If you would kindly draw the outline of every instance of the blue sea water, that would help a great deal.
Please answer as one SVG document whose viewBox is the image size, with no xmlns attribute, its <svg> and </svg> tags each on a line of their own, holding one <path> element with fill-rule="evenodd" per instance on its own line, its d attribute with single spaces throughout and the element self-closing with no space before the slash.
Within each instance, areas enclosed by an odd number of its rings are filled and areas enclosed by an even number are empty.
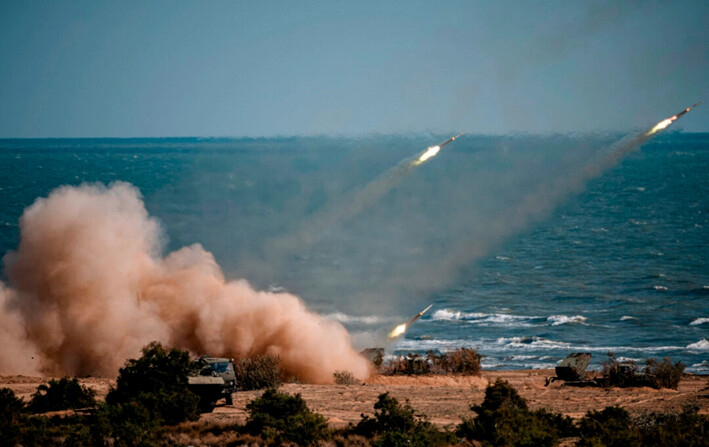
<svg viewBox="0 0 709 447">
<path fill-rule="evenodd" d="M 550 368 L 570 352 L 591 352 L 597 365 L 608 352 L 636 361 L 667 356 L 685 363 L 691 372 L 709 372 L 709 134 L 668 133 L 658 136 L 597 177 L 582 177 L 590 159 L 612 146 L 621 135 L 467 136 L 446 147 L 436 158 L 401 177 L 392 176 L 391 168 L 446 136 L 375 136 L 359 139 L 320 137 L 256 139 L 146 139 L 0 140 L 0 255 L 17 248 L 20 236 L 18 220 L 25 208 L 57 187 L 92 182 L 128 181 L 141 189 L 148 211 L 160 220 L 167 237 L 165 252 L 196 242 L 213 252 L 228 278 L 246 278 L 260 288 L 285 289 L 300 295 L 312 308 L 348 326 L 358 344 L 379 343 L 382 334 L 433 302 L 433 308 L 402 337 L 387 346 L 392 354 L 472 347 L 484 355 L 484 368 Z M 584 178 L 582 185 L 568 179 Z"/>
</svg>

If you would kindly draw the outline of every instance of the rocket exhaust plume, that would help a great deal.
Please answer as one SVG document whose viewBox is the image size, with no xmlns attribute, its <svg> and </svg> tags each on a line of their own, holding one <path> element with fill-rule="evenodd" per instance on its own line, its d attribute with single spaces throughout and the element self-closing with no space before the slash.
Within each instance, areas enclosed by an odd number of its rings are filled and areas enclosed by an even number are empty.
<svg viewBox="0 0 709 447">
<path fill-rule="evenodd" d="M 406 158 L 359 190 L 346 197 L 341 198 L 338 203 L 347 205 L 328 208 L 311 218 L 294 233 L 272 241 L 267 249 L 274 260 L 284 258 L 283 254 L 295 251 L 296 247 L 302 249 L 315 243 L 322 232 L 338 222 L 354 217 L 376 202 L 383 196 L 397 186 L 408 173 L 437 155 L 442 148 L 466 133 L 463 131 L 440 144 L 430 147 L 420 155 L 413 159 Z"/>
<path fill-rule="evenodd" d="M 674 115 L 662 121 L 657 124 L 651 129 L 646 133 L 646 136 L 651 136 L 659 131 L 663 130 L 679 118 L 690 111 L 694 108 L 702 104 L 702 102 L 700 101 L 693 105 Z"/>
<path fill-rule="evenodd" d="M 412 161 L 411 166 L 417 166 L 424 163 L 430 159 L 436 156 L 442 147 L 448 144 L 465 133 L 465 130 L 442 143 L 428 148 L 421 156 L 416 159 Z"/>
<path fill-rule="evenodd" d="M 143 346 L 154 340 L 196 353 L 239 358 L 261 354 L 277 355 L 287 373 L 311 383 L 330 383 L 335 370 L 348 370 L 361 379 L 369 374 L 369 363 L 351 347 L 349 335 L 343 326 L 309 311 L 298 297 L 285 293 L 256 292 L 245 280 L 226 281 L 213 256 L 196 243 L 161 257 L 162 233 L 158 222 L 148 215 L 138 190 L 130 184 L 119 182 L 110 186 L 90 185 L 60 187 L 25 210 L 20 220 L 21 240 L 18 250 L 4 257 L 5 269 L 10 288 L 0 283 L 0 331 L 3 341 L 0 351 L 0 374 L 92 375 L 115 376 L 126 359 L 137 356 Z"/>
<path fill-rule="evenodd" d="M 447 258 L 437 263 L 436 274 L 440 276 L 456 271 L 471 260 L 487 255 L 492 248 L 500 244 L 510 236 L 526 229 L 530 224 L 538 221 L 545 217 L 560 203 L 573 194 L 581 192 L 587 182 L 600 175 L 606 170 L 616 166 L 624 156 L 638 148 L 685 114 L 703 102 L 699 102 L 674 115 L 661 121 L 646 131 L 626 137 L 599 152 L 599 158 L 592 161 L 579 172 L 571 172 L 567 175 L 558 178 L 550 185 L 545 185 L 522 196 L 517 205 L 509 208 L 487 226 L 501 229 L 485 238 L 472 238 L 460 241 L 457 245 L 457 249 L 450 252 Z"/>
<path fill-rule="evenodd" d="M 429 310 L 433 306 L 431 304 L 409 320 L 405 323 L 398 325 L 387 335 L 390 340 L 398 337 L 404 334 L 408 328 L 410 326 L 418 319 Z"/>
</svg>

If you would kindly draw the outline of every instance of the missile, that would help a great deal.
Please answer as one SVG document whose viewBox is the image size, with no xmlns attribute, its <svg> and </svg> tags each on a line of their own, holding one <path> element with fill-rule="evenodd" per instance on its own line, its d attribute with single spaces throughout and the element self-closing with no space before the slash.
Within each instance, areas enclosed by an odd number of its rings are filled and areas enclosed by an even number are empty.
<svg viewBox="0 0 709 447">
<path fill-rule="evenodd" d="M 657 124 L 651 129 L 646 133 L 644 135 L 645 138 L 649 137 L 657 132 L 665 129 L 666 128 L 680 117 L 699 105 L 703 103 L 700 101 L 678 113 L 678 114 L 672 116 L 662 121 Z"/>
<path fill-rule="evenodd" d="M 678 118 L 685 114 L 694 108 L 702 104 L 702 101 L 700 101 L 682 111 L 675 115 L 676 118 Z"/>
<path fill-rule="evenodd" d="M 433 304 L 431 304 L 408 321 L 397 326 L 388 334 L 389 339 L 393 339 L 398 337 L 404 334 L 410 325 L 413 323 L 431 308 Z"/>
<path fill-rule="evenodd" d="M 456 135 L 442 143 L 437 146 L 440 148 L 441 148 L 449 143 L 453 141 L 457 138 L 466 133 L 465 132 L 465 131 L 462 132 Z M 689 110 L 688 108 L 687 112 Z"/>
<path fill-rule="evenodd" d="M 466 132 L 462 132 L 452 137 L 439 145 L 431 146 L 422 154 L 415 160 L 410 163 L 409 167 L 414 167 L 419 165 L 425 162 L 436 155 L 437 155 L 441 148 L 454 140 Z"/>
<path fill-rule="evenodd" d="M 425 314 L 432 306 L 432 304 L 431 304 L 412 318 L 406 323 L 405 323 L 407 327 L 409 326 L 419 318 Z M 453 140 L 448 140 L 451 141 Z"/>
</svg>

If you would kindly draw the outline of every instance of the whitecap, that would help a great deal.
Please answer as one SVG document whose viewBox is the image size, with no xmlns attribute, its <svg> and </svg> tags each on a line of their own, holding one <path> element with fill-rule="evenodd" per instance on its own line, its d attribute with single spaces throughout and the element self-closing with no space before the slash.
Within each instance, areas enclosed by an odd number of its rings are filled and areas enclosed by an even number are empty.
<svg viewBox="0 0 709 447">
<path fill-rule="evenodd" d="M 669 289 L 665 286 L 656 285 L 652 287 L 655 288 L 653 289 L 660 291 L 666 291 Z"/>
<path fill-rule="evenodd" d="M 541 317 L 535 316 L 526 316 L 509 314 L 495 313 L 491 314 L 475 312 L 469 313 L 447 309 L 437 310 L 432 316 L 432 320 L 445 321 L 464 321 L 473 324 L 477 324 L 482 326 L 495 325 L 499 325 L 513 327 L 528 327 L 532 326 L 531 321 Z"/>
<path fill-rule="evenodd" d="M 333 312 L 324 316 L 328 319 L 342 323 L 349 323 L 371 325 L 375 325 L 394 322 L 402 320 L 401 318 L 395 317 L 383 317 L 374 315 L 364 316 L 357 316 L 349 315 L 339 312 Z"/>
<path fill-rule="evenodd" d="M 633 316 L 622 316 L 620 319 L 620 321 L 634 320 L 638 320 L 638 318 Z"/>
<path fill-rule="evenodd" d="M 481 313 L 466 313 L 459 311 L 455 311 L 448 309 L 443 309 L 435 311 L 431 318 L 434 320 L 439 320 L 450 321 L 463 320 L 478 319 L 487 316 L 487 314 Z"/>
<path fill-rule="evenodd" d="M 709 361 L 705 360 L 700 363 L 696 363 L 690 366 L 692 367 L 690 368 L 704 370 L 709 370 Z"/>
<path fill-rule="evenodd" d="M 572 324 L 576 323 L 585 324 L 587 318 L 583 316 L 579 315 L 571 316 L 571 317 L 564 315 L 552 315 L 547 318 L 547 322 L 551 323 L 552 326 L 556 326 L 566 324 Z"/>
<path fill-rule="evenodd" d="M 709 351 L 709 339 L 702 339 L 697 342 L 693 343 L 690 344 L 686 346 L 687 349 L 697 351 Z"/>
<path fill-rule="evenodd" d="M 538 349 L 568 349 L 571 345 L 568 343 L 554 341 L 540 337 L 513 337 L 509 338 L 498 338 L 497 343 L 506 345 L 504 347 L 513 348 Z"/>
<path fill-rule="evenodd" d="M 709 318 L 705 317 L 701 317 L 703 318 L 698 318 L 694 320 L 689 324 L 691 325 L 699 325 L 707 323 L 709 323 Z"/>
</svg>

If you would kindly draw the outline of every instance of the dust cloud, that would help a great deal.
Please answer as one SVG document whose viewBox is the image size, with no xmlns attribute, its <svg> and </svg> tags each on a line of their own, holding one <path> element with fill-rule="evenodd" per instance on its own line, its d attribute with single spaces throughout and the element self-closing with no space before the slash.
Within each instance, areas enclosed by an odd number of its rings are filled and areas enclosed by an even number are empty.
<svg viewBox="0 0 709 447">
<path fill-rule="evenodd" d="M 165 242 L 159 223 L 148 215 L 139 191 L 129 183 L 117 182 L 107 187 L 100 184 L 58 188 L 26 209 L 20 220 L 21 240 L 17 251 L 8 253 L 4 259 L 9 288 L 0 283 L 0 332 L 5 342 L 0 349 L 0 373 L 96 375 L 115 376 L 126 359 L 139 355 L 141 347 L 154 340 L 199 354 L 240 358 L 262 354 L 278 355 L 286 372 L 307 383 L 330 383 L 335 370 L 348 370 L 361 379 L 369 374 L 369 363 L 351 347 L 349 335 L 343 326 L 308 310 L 302 300 L 292 294 L 257 291 L 244 280 L 226 281 L 212 254 L 197 244 L 182 248 L 162 257 L 162 248 Z"/>
</svg>

